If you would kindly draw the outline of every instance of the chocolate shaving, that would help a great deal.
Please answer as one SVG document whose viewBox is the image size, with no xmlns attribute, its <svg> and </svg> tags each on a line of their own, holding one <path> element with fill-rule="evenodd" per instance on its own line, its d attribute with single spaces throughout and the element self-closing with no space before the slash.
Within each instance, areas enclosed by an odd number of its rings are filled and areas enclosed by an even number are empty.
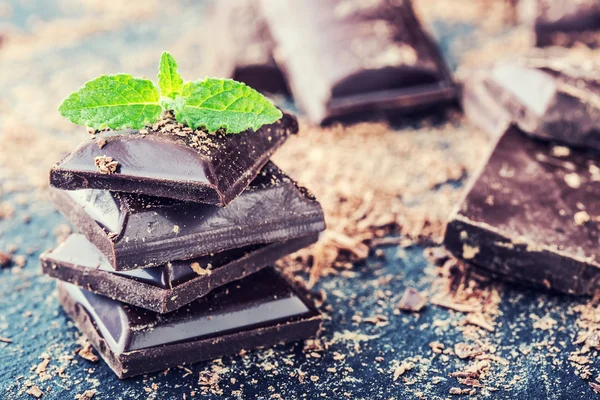
<svg viewBox="0 0 600 400">
<path fill-rule="evenodd" d="M 193 271 L 200 276 L 209 275 L 213 272 L 208 268 L 202 268 L 198 262 L 194 262 L 190 264 L 190 266 Z"/>
<path fill-rule="evenodd" d="M 78 355 L 82 358 L 91 362 L 96 362 L 100 359 L 94 353 L 92 347 L 90 343 L 86 341 L 80 349 L 77 349 L 75 353 Z"/>
<path fill-rule="evenodd" d="M 117 172 L 117 170 L 119 163 L 111 157 L 105 156 L 99 156 L 94 158 L 95 165 L 98 172 L 102 174 L 106 174 L 109 175 Z"/>
</svg>

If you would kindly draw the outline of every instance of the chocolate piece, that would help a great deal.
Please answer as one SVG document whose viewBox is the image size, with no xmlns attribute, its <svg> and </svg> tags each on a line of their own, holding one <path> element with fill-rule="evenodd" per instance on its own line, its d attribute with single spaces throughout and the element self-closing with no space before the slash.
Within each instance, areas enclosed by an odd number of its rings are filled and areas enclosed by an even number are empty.
<svg viewBox="0 0 600 400">
<path fill-rule="evenodd" d="M 460 207 L 450 218 L 444 241 L 447 248 L 455 255 L 482 268 L 517 281 L 543 286 L 567 293 L 582 294 L 591 292 L 600 278 L 600 263 L 596 259 L 598 252 L 600 204 L 597 200 L 600 195 L 600 162 L 597 154 L 583 152 L 529 138 L 512 125 L 500 139 L 481 173 L 475 180 Z"/>
<path fill-rule="evenodd" d="M 253 88 L 263 93 L 280 94 L 288 95 L 289 91 L 282 73 L 273 57 L 274 44 L 263 15 L 257 0 L 219 0 L 215 5 L 214 18 L 223 34 L 221 41 L 212 40 L 211 47 L 220 46 L 214 54 L 222 54 L 224 46 L 228 55 L 220 56 L 226 58 L 218 68 L 224 70 L 223 64 L 230 66 L 230 70 L 224 73 L 238 81 L 244 82 Z"/>
<path fill-rule="evenodd" d="M 559 141 L 575 146 L 588 147 L 600 150 L 600 131 L 597 122 L 600 118 L 600 62 L 584 57 L 590 53 L 560 52 L 542 52 L 517 61 L 501 63 L 479 74 L 475 74 L 471 82 L 465 86 L 463 104 L 468 116 L 481 126 L 493 134 L 513 120 L 528 134 L 545 139 Z"/>
<path fill-rule="evenodd" d="M 415 15 L 410 2 L 346 0 L 310 0 L 287 2 L 276 0 L 262 0 L 263 11 L 276 44 L 275 56 L 287 79 L 294 97 L 314 123 L 323 123 L 342 116 L 390 109 L 408 111 L 454 100 L 456 92 L 449 71 L 433 42 L 423 30 Z"/>
<path fill-rule="evenodd" d="M 424 307 L 427 302 L 427 297 L 420 294 L 415 288 L 409 287 L 405 291 L 397 306 L 398 309 L 409 312 L 418 312 Z"/>
<path fill-rule="evenodd" d="M 205 295 L 216 288 L 245 277 L 275 262 L 280 258 L 299 250 L 315 242 L 319 238 L 316 234 L 282 242 L 254 245 L 186 261 L 174 261 L 166 265 L 121 272 L 114 271 L 102 253 L 81 234 L 73 234 L 53 251 L 42 254 L 41 259 L 42 269 L 45 274 L 107 297 L 159 313 L 169 313 Z"/>
<path fill-rule="evenodd" d="M 146 196 L 97 190 L 68 191 L 52 189 L 50 193 L 55 206 L 103 253 L 115 270 L 126 270 L 164 264 L 172 260 L 185 260 L 254 244 L 269 243 L 314 234 L 325 229 L 323 212 L 318 202 L 303 188 L 299 187 L 270 161 L 246 190 L 225 208 L 201 203 L 189 203 Z"/>
<path fill-rule="evenodd" d="M 169 314 L 158 314 L 136 307 L 127 305 L 62 282 L 58 284 L 59 300 L 65 310 L 120 379 L 237 353 L 242 350 L 305 339 L 316 335 L 322 322 L 322 317 L 312 303 L 272 268 L 267 268 L 237 282 L 232 283 L 212 292 L 208 295 Z"/>
<path fill-rule="evenodd" d="M 84 189 L 102 189 L 164 197 L 186 201 L 200 202 L 223 206 L 229 203 L 244 190 L 277 149 L 282 145 L 291 133 L 296 133 L 298 129 L 296 117 L 285 113 L 282 119 L 271 125 L 265 125 L 255 132 L 250 130 L 237 134 L 208 134 L 182 133 L 180 129 L 163 133 L 152 131 L 145 134 L 130 130 L 99 133 L 96 138 L 85 142 L 53 167 L 50 172 L 50 184 L 54 187 L 67 190 Z M 95 163 L 95 157 L 107 156 L 118 162 L 118 172 L 109 174 L 98 173 Z"/>
<path fill-rule="evenodd" d="M 600 46 L 600 3 L 596 0 L 520 0 L 524 3 L 521 7 L 526 9 L 524 13 L 533 14 L 535 20 L 534 27 L 536 38 L 536 45 L 541 47 L 546 46 L 572 46 L 579 43 L 594 47 Z"/>
</svg>

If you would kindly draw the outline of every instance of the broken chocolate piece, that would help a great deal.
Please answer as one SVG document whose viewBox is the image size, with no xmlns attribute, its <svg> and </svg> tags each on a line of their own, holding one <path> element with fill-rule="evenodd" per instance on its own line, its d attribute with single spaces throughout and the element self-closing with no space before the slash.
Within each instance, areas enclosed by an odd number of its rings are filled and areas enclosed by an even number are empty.
<svg viewBox="0 0 600 400">
<path fill-rule="evenodd" d="M 155 196 L 225 206 L 244 190 L 277 149 L 282 145 L 290 134 L 298 132 L 298 125 L 295 116 L 285 113 L 281 119 L 273 124 L 263 126 L 255 132 L 251 130 L 236 134 L 185 132 L 164 132 L 150 131 L 143 135 L 131 130 L 103 132 L 96 134 L 99 138 L 86 141 L 54 166 L 50 172 L 50 184 L 56 188 L 68 190 L 85 189 L 102 189 Z M 107 174 L 96 169 L 95 158 L 104 156 L 118 161 L 119 172 Z M 97 144 L 97 140 L 107 141 L 101 150 Z"/>
<path fill-rule="evenodd" d="M 427 297 L 420 294 L 415 288 L 409 287 L 405 291 L 401 299 L 397 305 L 397 308 L 404 311 L 413 312 L 418 312 L 424 307 L 427 302 Z"/>
<path fill-rule="evenodd" d="M 388 1 L 366 2 L 359 0 L 310 0 L 287 2 L 276 0 L 262 0 L 261 4 L 267 22 L 276 44 L 275 58 L 284 72 L 293 95 L 313 123 L 323 123 L 352 114 L 362 114 L 385 110 L 409 111 L 452 101 L 456 93 L 449 71 L 431 38 L 425 33 L 417 19 L 409 1 L 397 2 Z"/>
<path fill-rule="evenodd" d="M 45 274 L 101 295 L 159 313 L 169 313 L 207 294 L 212 290 L 249 275 L 273 263 L 282 257 L 299 250 L 315 242 L 319 238 L 316 234 L 280 242 L 248 246 L 187 261 L 174 261 L 162 266 L 119 272 L 114 271 L 102 253 L 82 235 L 74 234 L 52 251 L 44 253 L 41 257 L 42 270 Z"/>
<path fill-rule="evenodd" d="M 600 3 L 596 0 L 521 0 L 523 4 L 520 6 L 524 14 L 530 14 L 534 20 L 534 27 L 536 38 L 536 45 L 540 47 L 547 46 L 563 46 L 567 47 L 579 44 L 583 44 L 597 48 L 600 44 Z M 526 16 L 525 19 L 532 19 Z"/>
<path fill-rule="evenodd" d="M 246 190 L 225 208 L 207 204 L 182 202 L 174 200 L 94 189 L 71 191 L 52 189 L 50 193 L 55 206 L 102 252 L 115 270 L 127 270 L 164 264 L 173 260 L 185 260 L 254 244 L 277 242 L 317 233 L 325 229 L 323 212 L 319 204 L 305 189 L 298 186 L 270 161 Z"/>
<path fill-rule="evenodd" d="M 597 122 L 600 117 L 600 60 L 591 58 L 580 59 L 588 52 L 578 56 L 573 52 L 545 52 L 515 61 L 500 63 L 487 70 L 474 74 L 473 79 L 465 86 L 463 102 L 467 115 L 481 127 L 495 135 L 506 128 L 511 121 L 517 123 L 522 130 L 531 135 L 549 140 L 561 141 L 570 145 L 600 149 L 600 131 Z"/>
<path fill-rule="evenodd" d="M 124 378 L 237 353 L 242 350 L 305 339 L 315 336 L 323 319 L 311 301 L 301 294 L 284 278 L 272 268 L 266 268 L 239 281 L 228 284 L 193 302 L 169 314 L 158 314 L 136 307 L 127 305 L 62 282 L 58 284 L 59 302 L 119 378 Z"/>
<path fill-rule="evenodd" d="M 286 82 L 282 73 L 275 61 L 273 55 L 274 43 L 257 0 L 221 0 L 215 3 L 214 20 L 219 28 L 228 27 L 222 30 L 222 41 L 212 41 L 211 46 L 219 46 L 219 50 L 214 53 L 223 53 L 223 47 L 227 48 L 225 55 L 221 56 L 231 58 L 231 60 L 223 60 L 219 69 L 224 69 L 223 64 L 230 65 L 231 70 L 224 74 L 238 81 L 243 82 L 262 93 L 279 94 L 289 94 Z"/>
<path fill-rule="evenodd" d="M 597 154 L 557 146 L 528 137 L 512 125 L 500 139 L 480 175 L 475 179 L 459 209 L 451 216 L 444 239 L 445 246 L 456 256 L 485 269 L 514 281 L 550 288 L 567 293 L 578 294 L 591 293 L 600 278 L 600 263 L 597 259 L 600 216 L 600 162 Z"/>
</svg>

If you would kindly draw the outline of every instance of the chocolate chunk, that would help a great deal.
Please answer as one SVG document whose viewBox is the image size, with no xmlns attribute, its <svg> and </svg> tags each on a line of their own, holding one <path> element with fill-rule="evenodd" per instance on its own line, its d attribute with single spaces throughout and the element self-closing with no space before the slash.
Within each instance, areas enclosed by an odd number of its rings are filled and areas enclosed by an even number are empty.
<svg viewBox="0 0 600 400">
<path fill-rule="evenodd" d="M 359 0 L 311 0 L 287 2 L 276 0 L 262 0 L 263 11 L 276 45 L 275 56 L 287 79 L 294 97 L 313 123 L 322 123 L 351 114 L 362 114 L 389 109 L 407 111 L 440 104 L 455 98 L 455 89 L 449 72 L 437 48 L 422 28 L 415 15 L 410 2 L 379 1 L 366 3 Z"/>
<path fill-rule="evenodd" d="M 537 46 L 572 46 L 579 43 L 598 48 L 600 44 L 600 3 L 596 0 L 581 0 L 573 1 L 563 0 L 559 1 L 553 0 L 520 0 L 525 4 L 521 6 L 534 16 L 535 21 L 534 26 Z"/>
<path fill-rule="evenodd" d="M 598 251 L 600 212 L 600 162 L 597 154 L 580 151 L 529 138 L 512 125 L 500 139 L 481 173 L 473 183 L 464 201 L 450 219 L 444 241 L 445 245 L 454 255 L 487 270 L 515 281 L 551 288 L 565 293 L 582 294 L 591 292 L 600 278 L 600 263 L 597 259 Z"/>
<path fill-rule="evenodd" d="M 289 94 L 286 82 L 282 73 L 275 61 L 273 55 L 274 43 L 257 0 L 221 0 L 215 3 L 214 20 L 221 30 L 221 40 L 213 40 L 208 46 L 220 48 L 213 53 L 226 55 L 216 57 L 226 58 L 221 63 L 218 70 L 224 70 L 223 64 L 230 66 L 230 71 L 225 71 L 225 75 L 242 82 L 263 93 L 278 94 Z"/>
<path fill-rule="evenodd" d="M 415 288 L 409 287 L 405 291 L 402 297 L 397 305 L 397 308 L 404 311 L 413 312 L 418 312 L 424 307 L 427 302 L 427 297 L 420 294 Z"/>
<path fill-rule="evenodd" d="M 102 189 L 164 197 L 187 201 L 200 202 L 223 206 L 228 204 L 243 191 L 273 154 L 285 141 L 290 133 L 297 133 L 298 127 L 295 117 L 285 113 L 283 118 L 273 124 L 263 126 L 255 132 L 250 130 L 237 134 L 216 134 L 184 132 L 177 128 L 174 132 L 158 132 L 153 130 L 145 134 L 130 130 L 99 133 L 97 139 L 86 141 L 52 168 L 50 172 L 50 184 L 56 188 L 69 190 L 82 189 Z M 96 157 L 107 157 L 118 161 L 118 170 L 108 174 L 97 171 L 95 163 Z M 106 142 L 101 150 L 97 144 L 98 140 Z"/>
<path fill-rule="evenodd" d="M 275 243 L 254 245 L 231 250 L 186 261 L 174 261 L 162 266 L 120 272 L 114 271 L 102 253 L 81 234 L 73 234 L 53 251 L 42 254 L 41 259 L 42 269 L 45 274 L 107 297 L 159 313 L 168 313 L 204 296 L 212 290 L 249 275 L 275 262 L 280 258 L 316 242 L 318 235 L 312 235 Z"/>
<path fill-rule="evenodd" d="M 72 191 L 52 189 L 50 193 L 55 206 L 103 253 L 115 270 L 129 270 L 144 267 L 161 265 L 173 260 L 185 260 L 254 244 L 269 243 L 313 234 L 325 229 L 323 212 L 318 202 L 303 188 L 299 187 L 270 161 L 246 190 L 225 208 L 201 203 L 189 203 L 161 198 L 91 189 Z"/>
<path fill-rule="evenodd" d="M 488 132 L 495 134 L 506 128 L 511 121 L 516 122 L 522 130 L 531 135 L 545 139 L 564 142 L 570 145 L 600 149 L 600 131 L 597 122 L 600 117 L 600 63 L 583 57 L 586 53 L 576 57 L 575 53 L 557 52 L 541 52 L 516 61 L 500 63 L 487 70 L 476 73 L 469 83 L 465 86 L 463 104 L 467 115 Z"/>
<path fill-rule="evenodd" d="M 120 379 L 147 373 L 236 353 L 242 350 L 305 339 L 316 335 L 323 319 L 311 301 L 296 290 L 291 284 L 272 268 L 267 268 L 239 281 L 228 284 L 193 302 L 169 314 L 159 314 L 113 300 L 62 282 L 58 284 L 59 300 L 65 310 Z"/>
</svg>

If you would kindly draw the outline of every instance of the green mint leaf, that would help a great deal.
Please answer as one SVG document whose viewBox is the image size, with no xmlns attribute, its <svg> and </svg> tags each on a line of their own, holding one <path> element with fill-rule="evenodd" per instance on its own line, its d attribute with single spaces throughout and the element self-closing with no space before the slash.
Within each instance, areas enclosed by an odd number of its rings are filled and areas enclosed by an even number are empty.
<svg viewBox="0 0 600 400">
<path fill-rule="evenodd" d="M 59 112 L 73 123 L 87 126 L 97 129 L 107 127 L 113 129 L 131 128 L 138 129 L 142 128 L 148 123 L 154 123 L 160 116 L 162 110 L 159 101 L 159 93 L 151 81 L 143 79 L 136 79 L 129 75 L 120 74 L 109 76 L 102 76 L 86 83 L 83 87 L 66 98 L 59 108 Z"/>
<path fill-rule="evenodd" d="M 202 81 L 188 83 L 182 87 L 182 97 L 177 98 L 172 104 L 177 120 L 185 123 L 192 128 L 205 127 L 212 132 L 224 127 L 228 133 L 238 133 L 248 129 L 258 130 L 262 125 L 273 123 L 282 117 L 282 113 L 267 99 L 257 91 L 242 83 L 228 79 L 207 78 Z"/>
<path fill-rule="evenodd" d="M 183 81 L 178 71 L 178 65 L 172 55 L 167 52 L 162 52 L 159 68 L 158 81 L 161 95 L 164 97 L 173 99 L 181 94 L 183 85 Z"/>
</svg>

